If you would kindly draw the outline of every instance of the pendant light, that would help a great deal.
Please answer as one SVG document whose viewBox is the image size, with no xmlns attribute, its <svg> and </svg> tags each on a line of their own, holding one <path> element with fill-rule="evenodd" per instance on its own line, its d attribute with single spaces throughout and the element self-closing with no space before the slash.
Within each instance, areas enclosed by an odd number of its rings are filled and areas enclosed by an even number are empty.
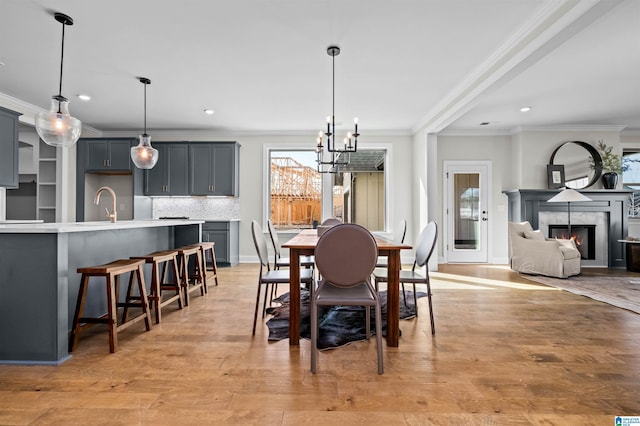
<svg viewBox="0 0 640 426">
<path fill-rule="evenodd" d="M 151 137 L 147 134 L 146 127 L 146 88 L 151 82 L 148 78 L 140 77 L 139 81 L 144 84 L 144 133 L 139 136 L 140 140 L 139 144 L 135 147 L 131 147 L 131 156 L 132 160 L 137 167 L 141 169 L 150 169 L 154 167 L 158 160 L 158 150 L 151 146 Z"/>
<path fill-rule="evenodd" d="M 56 147 L 68 147 L 74 144 L 80 136 L 82 129 L 82 125 L 80 121 L 69 114 L 68 105 L 68 99 L 62 96 L 62 84 L 64 49 L 64 44 L 65 26 L 69 25 L 73 25 L 73 19 L 64 14 L 56 12 L 54 15 L 55 19 L 62 24 L 62 43 L 60 67 L 59 94 L 52 97 L 51 104 L 49 111 L 38 113 L 35 118 L 35 124 L 36 130 L 41 139 L 49 145 Z"/>
</svg>

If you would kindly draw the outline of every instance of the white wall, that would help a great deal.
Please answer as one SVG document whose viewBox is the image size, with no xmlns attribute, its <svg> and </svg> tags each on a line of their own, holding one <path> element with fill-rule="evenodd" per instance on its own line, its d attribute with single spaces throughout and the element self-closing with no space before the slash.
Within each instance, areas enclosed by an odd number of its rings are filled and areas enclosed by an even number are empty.
<svg viewBox="0 0 640 426">
<path fill-rule="evenodd" d="M 440 224 L 445 225 L 444 208 L 445 198 L 443 192 L 444 185 L 443 178 L 444 174 L 443 161 L 463 160 L 468 161 L 490 161 L 492 165 L 491 198 L 489 204 L 489 263 L 506 263 L 508 242 L 506 238 L 507 210 L 507 198 L 501 191 L 512 188 L 511 157 L 511 137 L 506 135 L 486 136 L 467 136 L 445 135 L 440 134 L 437 141 L 438 157 L 438 190 L 436 201 L 438 206 L 436 220 Z M 438 238 L 438 251 L 441 255 L 445 252 L 444 247 L 444 238 Z"/>
<path fill-rule="evenodd" d="M 623 149 L 630 149 L 628 150 L 635 149 L 640 150 L 640 131 L 633 132 L 625 132 L 620 135 L 620 141 Z"/>
<path fill-rule="evenodd" d="M 19 148 L 19 174 L 37 174 L 38 172 L 37 165 L 38 167 L 39 149 L 39 138 L 34 128 L 26 128 L 26 126 L 20 126 L 19 137 L 20 142 L 24 142 L 32 147 L 23 147 Z"/>
<path fill-rule="evenodd" d="M 594 126 L 573 130 L 554 129 L 542 130 L 524 130 L 511 135 L 459 135 L 443 133 L 438 136 L 438 192 L 434 193 L 439 206 L 443 206 L 443 174 L 442 165 L 444 160 L 487 160 L 492 162 L 491 200 L 489 210 L 490 222 L 489 263 L 508 263 L 508 241 L 507 237 L 508 203 L 503 191 L 517 189 L 547 189 L 547 175 L 546 168 L 553 150 L 566 141 L 585 141 L 595 146 L 599 140 L 613 147 L 616 152 L 622 153 L 622 139 L 626 147 L 634 145 L 640 149 L 640 134 L 621 136 L 620 129 L 612 126 Z M 443 223 L 443 209 L 440 207 L 437 218 L 438 223 Z M 443 242 L 441 238 L 438 243 L 439 253 L 443 253 Z M 602 183 L 598 182 L 590 189 L 603 189 Z"/>
<path fill-rule="evenodd" d="M 513 172 L 520 180 L 520 185 L 509 189 L 543 189 L 547 188 L 547 179 L 546 166 L 554 150 L 564 142 L 573 141 L 583 141 L 589 143 L 595 147 L 600 139 L 606 144 L 613 147 L 615 152 L 622 154 L 619 129 L 611 130 L 595 126 L 593 130 L 562 131 L 558 130 L 540 131 L 524 131 L 515 137 L 521 146 L 513 152 L 512 161 L 515 167 Z M 598 182 L 590 189 L 603 189 L 602 183 Z"/>
<path fill-rule="evenodd" d="M 104 192 L 100 195 L 99 205 L 94 205 L 94 200 L 98 189 L 103 186 L 107 186 L 114 190 L 116 197 L 117 220 L 129 220 L 133 219 L 133 187 L 131 175 L 110 175 L 86 173 L 85 177 L 84 200 L 85 198 L 84 207 L 85 221 L 108 221 L 109 219 L 104 209 L 112 210 L 113 202 L 110 193 Z"/>
<path fill-rule="evenodd" d="M 241 144 L 240 163 L 240 261 L 250 261 L 256 258 L 255 249 L 251 239 L 250 224 L 253 219 L 262 224 L 264 200 L 265 195 L 263 186 L 264 164 L 264 146 L 288 148 L 312 147 L 316 134 L 311 133 L 300 135 L 281 135 L 245 136 L 239 135 L 233 139 Z M 410 190 L 412 177 L 411 160 L 411 148 L 410 137 L 406 135 L 363 135 L 359 140 L 359 148 L 383 148 L 391 146 L 390 155 L 384 172 L 391 173 L 387 223 L 393 226 L 402 218 L 407 218 L 408 213 L 414 209 Z M 281 236 L 281 242 L 287 241 L 287 236 Z"/>
</svg>

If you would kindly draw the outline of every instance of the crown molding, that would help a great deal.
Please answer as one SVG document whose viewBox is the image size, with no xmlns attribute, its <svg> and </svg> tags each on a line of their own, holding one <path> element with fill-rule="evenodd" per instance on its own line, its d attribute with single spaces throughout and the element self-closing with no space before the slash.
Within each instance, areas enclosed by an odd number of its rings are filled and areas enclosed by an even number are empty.
<svg viewBox="0 0 640 426">
<path fill-rule="evenodd" d="M 627 129 L 629 130 L 625 130 L 621 131 L 621 136 L 640 136 L 640 129 Z"/>
<path fill-rule="evenodd" d="M 244 130 L 240 129 L 236 130 L 230 129 L 219 130 L 217 129 L 205 130 L 183 129 L 169 129 L 161 130 L 147 129 L 147 132 L 151 135 L 152 139 L 165 140 L 195 140 L 216 137 L 249 137 L 272 136 L 298 136 L 307 138 L 315 144 L 315 138 L 317 135 L 317 130 Z M 366 135 L 361 136 L 359 140 L 363 140 L 367 137 L 375 137 L 412 136 L 411 130 L 372 130 L 366 132 Z M 117 131 L 104 131 L 100 133 L 104 137 L 137 137 L 141 131 L 135 131 L 119 130 Z"/>
<path fill-rule="evenodd" d="M 511 134 L 516 134 L 524 132 L 617 132 L 621 132 L 627 126 L 615 125 L 552 125 L 548 126 L 520 126 L 511 130 Z"/>
<path fill-rule="evenodd" d="M 489 129 L 485 130 L 445 130 L 438 133 L 438 136 L 511 136 L 513 133 L 509 130 L 502 130 L 494 129 L 492 130 Z"/>
<path fill-rule="evenodd" d="M 624 130 L 626 126 L 616 125 L 551 125 L 547 126 L 521 126 L 508 130 L 489 130 L 444 130 L 437 135 L 448 136 L 510 136 L 525 132 L 615 132 L 624 135 L 640 135 L 640 129 Z"/>
</svg>

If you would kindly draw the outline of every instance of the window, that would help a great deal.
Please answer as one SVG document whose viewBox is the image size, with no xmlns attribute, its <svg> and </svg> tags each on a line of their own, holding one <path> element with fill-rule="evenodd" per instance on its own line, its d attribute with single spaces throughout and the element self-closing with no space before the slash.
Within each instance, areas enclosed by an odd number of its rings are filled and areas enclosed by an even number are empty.
<svg viewBox="0 0 640 426">
<path fill-rule="evenodd" d="M 270 155 L 270 196 L 269 217 L 277 230 L 311 228 L 321 221 L 322 209 L 322 177 L 316 170 L 314 150 L 304 151 L 285 151 L 271 150 Z"/>
<path fill-rule="evenodd" d="M 622 175 L 623 187 L 626 189 L 630 189 L 634 191 L 631 195 L 631 199 L 629 205 L 629 217 L 640 217 L 640 152 L 634 152 L 623 152 L 623 171 Z"/>
<path fill-rule="evenodd" d="M 328 183 L 327 179 L 331 179 L 331 192 L 325 195 L 331 198 L 331 215 L 347 223 L 357 223 L 372 231 L 385 231 L 387 188 L 385 169 L 385 164 L 387 157 L 387 149 L 359 149 L 357 153 L 349 153 L 349 164 L 341 167 L 339 173 L 318 173 L 315 150 L 299 150 L 269 149 L 269 196 L 268 217 L 278 230 L 311 228 L 322 221 L 323 194 L 322 189 L 323 181 Z"/>
</svg>

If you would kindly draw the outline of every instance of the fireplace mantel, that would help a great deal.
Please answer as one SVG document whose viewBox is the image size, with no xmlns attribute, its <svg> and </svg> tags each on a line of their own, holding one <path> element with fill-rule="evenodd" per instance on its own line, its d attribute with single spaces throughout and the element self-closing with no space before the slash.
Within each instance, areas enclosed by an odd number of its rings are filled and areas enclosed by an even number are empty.
<svg viewBox="0 0 640 426">
<path fill-rule="evenodd" d="M 625 251 L 622 243 L 616 241 L 627 238 L 628 231 L 628 209 L 631 191 L 625 190 L 581 190 L 580 192 L 593 200 L 589 202 L 571 202 L 571 212 L 605 212 L 608 217 L 608 230 L 609 248 L 608 263 L 609 267 L 625 267 Z M 561 191 L 559 190 L 521 189 L 517 190 L 502 191 L 508 196 L 508 213 L 509 221 L 518 222 L 529 221 L 534 229 L 539 229 L 539 211 L 556 212 L 567 211 L 567 203 L 550 203 L 546 201 Z"/>
</svg>

